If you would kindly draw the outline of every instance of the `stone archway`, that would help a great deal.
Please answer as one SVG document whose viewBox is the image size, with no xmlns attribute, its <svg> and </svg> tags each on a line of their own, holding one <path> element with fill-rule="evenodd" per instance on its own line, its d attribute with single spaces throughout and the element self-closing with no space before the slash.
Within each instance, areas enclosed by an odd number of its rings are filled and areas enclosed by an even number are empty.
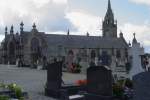
<svg viewBox="0 0 150 100">
<path fill-rule="evenodd" d="M 31 59 L 31 64 L 33 65 L 37 65 L 39 62 L 42 56 L 42 53 L 39 39 L 35 38 L 32 38 L 30 47 L 31 53 L 30 55 Z"/>
</svg>

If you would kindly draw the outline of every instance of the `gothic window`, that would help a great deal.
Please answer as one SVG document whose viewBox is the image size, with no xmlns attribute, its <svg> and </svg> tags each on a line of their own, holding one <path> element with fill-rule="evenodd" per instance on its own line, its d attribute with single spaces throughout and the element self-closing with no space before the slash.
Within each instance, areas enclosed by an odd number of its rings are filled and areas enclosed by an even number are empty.
<svg viewBox="0 0 150 100">
<path fill-rule="evenodd" d="M 125 57 L 128 58 L 128 51 L 129 50 L 125 49 Z"/>
<path fill-rule="evenodd" d="M 100 60 L 102 65 L 107 65 L 108 67 L 111 63 L 111 57 L 109 56 L 107 51 L 102 51 L 102 56 L 101 54 Z"/>
<path fill-rule="evenodd" d="M 91 53 L 91 58 L 95 58 L 96 57 L 96 53 L 95 50 L 92 50 Z"/>
<path fill-rule="evenodd" d="M 67 57 L 67 61 L 68 67 L 72 67 L 72 65 L 74 62 L 74 54 L 72 50 L 69 50 L 68 53 Z"/>
<path fill-rule="evenodd" d="M 69 50 L 68 55 L 74 55 L 74 54 L 72 50 Z"/>
<path fill-rule="evenodd" d="M 9 47 L 9 55 L 13 55 L 14 57 L 15 53 L 15 46 L 13 42 L 10 42 Z"/>
<path fill-rule="evenodd" d="M 108 54 L 107 51 L 102 51 L 102 55 L 107 55 Z"/>
<path fill-rule="evenodd" d="M 40 43 L 38 39 L 37 38 L 33 38 L 31 41 L 31 58 L 33 62 L 34 63 L 38 61 L 38 60 L 41 56 L 41 52 Z"/>
<path fill-rule="evenodd" d="M 61 56 L 62 55 L 62 51 L 63 49 L 62 45 L 58 45 L 58 56 Z"/>
<path fill-rule="evenodd" d="M 114 57 L 114 48 L 112 48 L 112 54 Z"/>
<path fill-rule="evenodd" d="M 12 42 L 10 42 L 9 47 L 9 63 L 11 64 L 15 64 L 16 63 L 15 58 L 16 58 L 15 53 L 15 44 Z"/>
<path fill-rule="evenodd" d="M 119 50 L 116 51 L 116 56 L 117 58 L 121 58 L 121 51 Z"/>
<path fill-rule="evenodd" d="M 87 50 L 86 49 L 82 49 L 81 48 L 80 53 L 82 56 L 82 57 L 86 57 L 87 55 Z"/>
<path fill-rule="evenodd" d="M 33 38 L 31 42 L 31 50 L 34 52 L 38 52 L 39 50 L 39 46 L 40 48 L 39 44 L 39 40 L 35 38 Z"/>
</svg>

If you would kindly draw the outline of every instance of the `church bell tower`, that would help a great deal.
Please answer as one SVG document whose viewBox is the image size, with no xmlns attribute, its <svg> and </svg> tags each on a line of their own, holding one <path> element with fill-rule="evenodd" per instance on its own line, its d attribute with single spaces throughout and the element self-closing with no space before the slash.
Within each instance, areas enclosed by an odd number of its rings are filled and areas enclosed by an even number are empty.
<svg viewBox="0 0 150 100">
<path fill-rule="evenodd" d="M 108 6 L 106 14 L 103 23 L 102 21 L 102 26 L 103 30 L 102 28 L 103 32 L 103 37 L 116 38 L 117 38 L 117 21 L 114 20 L 114 15 L 111 7 L 111 3 L 110 0 L 108 0 Z"/>
</svg>

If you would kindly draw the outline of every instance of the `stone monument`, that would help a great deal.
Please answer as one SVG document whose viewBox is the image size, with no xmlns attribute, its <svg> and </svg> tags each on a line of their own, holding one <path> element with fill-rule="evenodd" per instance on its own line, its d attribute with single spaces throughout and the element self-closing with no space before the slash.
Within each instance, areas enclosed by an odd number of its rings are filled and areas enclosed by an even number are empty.
<svg viewBox="0 0 150 100">
<path fill-rule="evenodd" d="M 144 70 L 142 66 L 141 59 L 141 55 L 144 55 L 144 47 L 143 49 L 140 45 L 140 43 L 138 43 L 135 37 L 135 32 L 134 34 L 134 38 L 132 42 L 132 46 L 129 50 L 129 56 L 131 57 L 132 65 L 131 63 L 132 66 L 130 71 L 129 74 L 130 79 L 132 79 L 133 76 L 139 73 L 144 72 Z"/>
<path fill-rule="evenodd" d="M 88 100 L 90 100 L 90 98 L 94 98 L 91 100 L 97 100 L 101 99 L 106 100 L 111 100 L 112 94 L 112 77 L 111 70 L 109 70 L 103 66 L 94 66 L 87 69 L 87 91 L 88 95 L 87 93 L 86 98 Z"/>
<path fill-rule="evenodd" d="M 54 62 L 56 63 L 49 64 L 47 68 L 47 81 L 45 89 L 45 95 L 54 97 L 58 97 L 60 94 L 59 93 L 61 88 L 62 78 L 62 62 Z"/>
</svg>

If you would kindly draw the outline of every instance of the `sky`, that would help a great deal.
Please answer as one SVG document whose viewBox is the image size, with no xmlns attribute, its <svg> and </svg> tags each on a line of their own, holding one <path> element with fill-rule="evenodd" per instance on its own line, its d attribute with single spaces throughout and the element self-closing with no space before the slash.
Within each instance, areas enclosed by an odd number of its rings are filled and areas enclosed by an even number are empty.
<svg viewBox="0 0 150 100">
<path fill-rule="evenodd" d="M 24 23 L 24 30 L 29 32 L 32 28 L 33 23 L 35 22 L 37 26 L 37 30 L 45 32 L 48 34 L 67 34 L 67 30 L 69 29 L 70 30 L 70 34 L 77 35 L 86 35 L 87 31 L 91 35 L 101 36 L 102 34 L 102 30 L 101 32 L 102 26 L 102 21 L 106 13 L 108 0 L 0 0 L 0 42 L 4 37 L 4 30 L 5 26 L 7 26 L 9 30 L 11 25 L 14 25 L 14 31 L 16 32 L 20 31 L 19 29 L 19 25 L 22 20 Z M 150 52 L 150 39 L 149 41 L 150 33 L 150 0 L 111 0 L 112 7 L 114 14 L 116 21 L 117 19 L 118 25 L 118 34 L 122 31 L 127 42 L 131 41 L 132 42 L 134 32 L 136 33 L 136 37 L 137 39 L 141 44 L 145 48 L 146 52 Z"/>
</svg>

